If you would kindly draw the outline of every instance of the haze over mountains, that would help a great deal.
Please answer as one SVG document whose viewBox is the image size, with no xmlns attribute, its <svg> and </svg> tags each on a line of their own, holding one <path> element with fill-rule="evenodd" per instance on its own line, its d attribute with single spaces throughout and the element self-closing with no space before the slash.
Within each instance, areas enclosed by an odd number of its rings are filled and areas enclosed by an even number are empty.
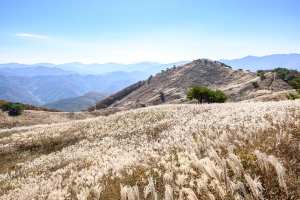
<svg viewBox="0 0 300 200">
<path fill-rule="evenodd" d="M 15 101 L 37 105 L 41 105 L 59 100 L 60 99 L 80 96 L 92 91 L 101 92 L 107 92 L 111 93 L 116 92 L 133 83 L 141 79 L 143 74 L 136 72 L 129 73 L 123 72 L 113 72 L 105 75 L 82 75 L 76 74 L 53 76 L 50 75 L 46 76 L 39 76 L 33 77 L 0 75 L 0 99 L 5 99 L 11 101 Z M 136 75 L 139 78 L 135 78 Z"/>
<path fill-rule="evenodd" d="M 43 63 L 31 65 L 20 64 L 16 63 L 0 64 L 0 99 L 5 99 L 10 101 L 26 103 L 40 106 L 46 104 L 57 101 L 61 99 L 78 97 L 89 92 L 112 93 L 116 92 L 140 80 L 147 79 L 151 74 L 156 73 L 167 67 L 171 67 L 183 63 L 188 62 L 186 61 L 167 64 L 163 64 L 152 62 L 145 62 L 132 64 L 128 65 L 115 63 L 97 64 L 86 65 L 79 63 L 72 63 L 57 65 L 47 63 Z M 117 71 L 121 69 L 123 71 Z"/>
<path fill-rule="evenodd" d="M 163 64 L 156 62 L 143 62 L 131 64 L 110 63 L 100 64 L 95 64 L 69 63 L 57 65 L 49 63 L 42 63 L 30 65 L 14 63 L 0 64 L 0 99 L 5 99 L 11 101 L 33 104 L 39 106 L 60 100 L 61 99 L 79 97 L 89 92 L 114 93 L 138 81 L 147 79 L 150 75 L 154 75 L 164 70 L 171 69 L 174 65 L 177 66 L 188 63 L 188 61 L 181 61 L 167 64 Z M 225 60 L 219 60 L 235 69 L 241 69 L 255 71 L 262 69 L 272 69 L 281 67 L 300 70 L 300 54 L 279 54 L 260 57 L 249 56 L 241 59 Z M 213 74 L 204 74 L 201 76 L 213 76 Z M 201 77 L 196 78 L 201 80 Z"/>
<path fill-rule="evenodd" d="M 230 60 L 223 59 L 219 60 L 219 61 L 231 66 L 235 69 L 239 69 L 248 70 L 255 72 L 258 70 L 264 70 L 278 68 L 280 67 L 283 68 L 291 69 L 300 70 L 300 54 L 277 54 L 275 55 L 271 55 L 259 57 L 253 56 L 248 56 L 243 58 Z"/>
<path fill-rule="evenodd" d="M 94 106 L 96 102 L 110 95 L 110 93 L 90 92 L 82 96 L 71 98 L 62 99 L 48 104 L 43 105 L 43 107 L 48 108 L 52 108 L 60 110 L 67 112 L 74 112 L 84 110 L 91 106 Z"/>
<path fill-rule="evenodd" d="M 57 70 L 53 72 L 58 74 L 58 68 L 64 70 L 66 74 L 79 73 L 84 75 L 91 74 L 95 75 L 96 74 L 101 74 L 111 72 L 121 71 L 126 72 L 139 71 L 144 72 L 148 74 L 154 74 L 159 72 L 169 67 L 173 67 L 175 65 L 179 65 L 184 64 L 190 61 L 181 61 L 179 62 L 170 63 L 166 64 L 162 64 L 157 62 L 142 62 L 131 64 L 124 64 L 111 62 L 102 64 L 96 64 L 98 63 L 90 64 L 85 64 L 77 62 L 71 63 L 61 64 L 57 65 L 49 63 L 40 63 L 31 65 L 15 63 L 0 64 L 0 71 L 5 72 L 10 72 L 14 71 L 9 69 L 17 69 L 17 71 L 21 71 L 25 72 L 27 70 L 21 70 L 21 68 L 29 68 L 42 70 L 43 68 L 46 72 L 46 68 L 54 68 Z M 39 75 L 49 75 L 45 74 L 39 73 Z M 40 68 L 33 68 L 38 67 Z M 56 74 L 51 74 L 54 75 Z"/>
<path fill-rule="evenodd" d="M 41 66 L 37 66 L 35 67 L 17 68 L 6 67 L 4 68 L 0 68 L 0 73 L 11 76 L 26 76 L 30 77 L 41 76 L 46 76 L 50 75 L 54 76 L 65 75 L 73 74 L 77 74 L 77 72 L 73 71 L 69 71 L 63 70 L 59 68 L 55 67 L 53 68 Z"/>
<path fill-rule="evenodd" d="M 90 74 L 101 74 L 109 72 L 121 71 L 125 72 L 140 71 L 153 75 L 154 75 L 162 70 L 176 66 L 188 63 L 189 61 L 182 61 L 178 62 L 163 64 L 156 62 L 142 62 L 130 64 L 124 64 L 111 62 L 102 64 L 85 64 L 77 62 L 56 65 L 50 63 L 26 64 L 12 63 L 0 64 L 0 72 L 5 72 L 12 75 L 16 75 L 20 76 L 25 72 L 25 76 L 48 75 L 61 75 L 78 73 L 83 75 Z M 248 70 L 255 72 L 261 69 L 271 69 L 281 67 L 291 69 L 295 69 L 300 70 L 300 54 L 277 54 L 273 55 L 269 55 L 260 57 L 254 56 L 249 56 L 242 58 L 234 59 L 230 60 L 226 59 L 217 60 L 231 66 L 235 69 L 239 69 Z M 15 69 L 17 68 L 31 68 L 31 74 L 29 69 Z M 65 70 L 60 72 L 59 69 Z"/>
</svg>

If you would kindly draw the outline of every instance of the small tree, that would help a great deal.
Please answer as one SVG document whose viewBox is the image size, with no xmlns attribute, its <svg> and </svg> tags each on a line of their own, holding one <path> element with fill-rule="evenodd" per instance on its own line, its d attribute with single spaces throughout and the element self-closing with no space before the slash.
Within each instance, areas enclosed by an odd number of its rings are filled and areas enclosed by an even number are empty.
<svg viewBox="0 0 300 200">
<path fill-rule="evenodd" d="M 209 99 L 208 103 L 224 103 L 228 98 L 226 94 L 219 90 L 213 91 L 211 90 L 210 94 L 209 95 Z"/>
<path fill-rule="evenodd" d="M 8 113 L 9 113 L 10 116 L 16 116 L 21 115 L 25 108 L 25 105 L 21 103 L 13 103 L 11 106 L 11 107 Z"/>
<path fill-rule="evenodd" d="M 209 95 L 209 90 L 208 88 L 197 85 L 194 85 L 189 91 L 187 94 L 187 99 L 192 100 L 192 99 L 196 99 L 202 104 L 204 99 L 207 99 Z"/>
<path fill-rule="evenodd" d="M 258 88 L 259 86 L 257 82 L 255 81 L 256 82 L 252 82 L 252 85 L 254 88 Z"/>
<path fill-rule="evenodd" d="M 159 93 L 160 99 L 163 101 L 161 102 L 165 102 L 165 95 L 161 90 Z"/>
<path fill-rule="evenodd" d="M 148 84 L 150 84 L 150 82 L 153 77 L 154 76 L 150 75 L 147 81 Z"/>
<path fill-rule="evenodd" d="M 14 116 L 21 115 L 25 108 L 25 105 L 21 103 L 7 102 L 2 105 L 2 110 L 4 111 L 8 111 L 8 113 L 10 116 Z"/>
<path fill-rule="evenodd" d="M 189 91 L 187 94 L 187 99 L 191 100 L 193 99 L 197 99 L 202 105 L 203 101 L 204 101 L 208 103 L 224 103 L 228 98 L 226 94 L 219 90 L 214 91 L 208 88 L 202 86 L 196 85 L 194 85 Z"/>
<path fill-rule="evenodd" d="M 263 73 L 262 75 L 261 73 L 260 78 L 262 80 L 266 79 L 266 77 Z"/>
</svg>

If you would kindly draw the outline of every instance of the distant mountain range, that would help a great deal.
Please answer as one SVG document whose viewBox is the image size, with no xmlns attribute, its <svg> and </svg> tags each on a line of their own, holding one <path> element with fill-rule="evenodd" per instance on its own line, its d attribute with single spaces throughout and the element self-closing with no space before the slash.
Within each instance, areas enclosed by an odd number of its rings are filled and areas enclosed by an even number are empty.
<svg viewBox="0 0 300 200">
<path fill-rule="evenodd" d="M 49 63 L 40 63 L 31 65 L 14 63 L 0 64 L 0 71 L 3 72 L 20 75 L 23 73 L 29 72 L 29 70 L 23 70 L 25 69 L 31 68 L 31 72 L 32 71 L 36 70 L 36 72 L 29 76 L 34 76 L 33 74 L 44 75 L 49 75 L 52 69 L 53 74 L 50 75 L 64 75 L 58 73 L 70 74 L 79 73 L 83 75 L 91 74 L 95 75 L 96 74 L 100 74 L 119 71 L 128 72 L 139 71 L 150 74 L 154 75 L 164 69 L 173 67 L 175 65 L 179 65 L 188 63 L 190 61 L 181 61 L 179 62 L 170 63 L 166 64 L 162 64 L 157 62 L 142 62 L 131 64 L 127 64 L 115 63 L 111 62 L 103 64 L 84 64 L 76 62 L 57 65 Z M 58 69 L 65 70 L 60 72 Z M 11 69 L 16 69 L 14 70 Z"/>
<path fill-rule="evenodd" d="M 126 65 L 117 63 L 95 64 L 86 65 L 81 63 L 71 63 L 56 65 L 49 63 L 42 63 L 31 65 L 14 63 L 0 64 L 0 99 L 5 99 L 10 101 L 26 103 L 38 106 L 41 106 L 45 104 L 52 106 L 51 108 L 61 109 L 52 105 L 59 105 L 60 103 L 55 102 L 61 99 L 78 97 L 89 92 L 114 93 L 140 80 L 145 80 L 151 75 L 159 72 L 175 65 L 179 65 L 189 61 L 182 61 L 173 63 L 165 64 L 154 62 L 144 62 Z M 83 98 L 68 100 L 73 102 L 73 105 L 86 105 L 82 103 Z M 75 106 L 81 109 L 85 109 L 79 106 Z M 61 110 L 72 110 L 71 108 Z M 56 104 L 48 104 L 52 102 Z M 87 100 L 85 96 L 84 101 Z M 79 101 L 76 103 L 73 101 Z"/>
<path fill-rule="evenodd" d="M 84 75 L 75 74 L 52 76 L 37 76 L 33 77 L 23 76 L 11 76 L 0 73 L 0 99 L 5 99 L 11 101 L 16 101 L 40 106 L 46 103 L 50 103 L 65 98 L 77 97 L 92 91 L 112 93 L 116 92 L 133 83 L 147 78 L 149 74 L 141 72 L 112 72 L 101 75 Z"/>
<path fill-rule="evenodd" d="M 300 54 L 278 54 L 274 55 L 271 55 L 259 57 L 252 56 L 248 56 L 243 58 L 230 60 L 223 60 L 225 59 L 219 60 L 219 61 L 224 63 L 234 68 L 234 69 L 238 69 L 249 70 L 255 72 L 258 70 L 264 70 L 278 68 L 278 67 L 290 69 L 300 70 Z"/>
<path fill-rule="evenodd" d="M 59 68 L 55 67 L 53 68 L 41 66 L 37 66 L 35 67 L 17 68 L 9 68 L 11 67 L 0 68 L 0 72 L 1 72 L 4 74 L 11 76 L 25 76 L 29 77 L 42 76 L 53 75 L 51 76 L 66 75 L 73 74 L 77 74 L 78 72 L 73 71 L 69 71 L 63 70 Z"/>
<path fill-rule="evenodd" d="M 43 105 L 43 107 L 48 108 L 52 108 L 60 110 L 67 112 L 73 112 L 80 111 L 86 109 L 91 106 L 94 106 L 96 102 L 101 100 L 106 97 L 110 95 L 110 93 L 88 92 L 90 93 L 85 94 L 85 95 L 73 98 L 68 98 L 59 100 L 55 102 Z"/>
<path fill-rule="evenodd" d="M 32 70 L 31 75 L 25 75 L 25 76 L 48 75 L 62 75 L 78 73 L 85 75 L 90 74 L 101 74 L 111 72 L 121 71 L 126 72 L 139 71 L 154 75 L 162 70 L 173 67 L 174 65 L 177 66 L 187 63 L 191 61 L 181 61 L 172 63 L 164 64 L 157 62 L 142 62 L 130 64 L 124 64 L 111 62 L 102 64 L 95 63 L 93 64 L 85 64 L 77 62 L 61 64 L 57 65 L 49 63 L 40 63 L 31 65 L 15 63 L 0 64 L 0 71 L 8 74 L 20 76 L 25 72 L 20 69 L 14 70 L 11 68 L 32 68 Z M 269 55 L 260 57 L 253 56 L 249 56 L 242 58 L 229 60 L 225 59 L 217 60 L 231 66 L 235 69 L 249 70 L 254 72 L 261 69 L 272 69 L 280 67 L 291 69 L 295 69 L 300 70 L 300 54 L 277 54 L 273 55 Z M 65 70 L 60 72 L 59 69 Z M 38 67 L 40 68 L 33 68 Z"/>
<path fill-rule="evenodd" d="M 40 63 L 31 65 L 15 63 L 0 64 L 0 99 L 5 99 L 11 101 L 16 101 L 40 106 L 66 98 L 73 98 L 81 96 L 91 91 L 105 93 L 114 93 L 138 81 L 147 79 L 150 75 L 154 75 L 172 68 L 188 63 L 189 61 L 178 62 L 163 64 L 156 62 L 142 62 L 131 64 L 111 63 L 99 64 L 84 64 L 76 62 L 57 65 L 49 63 Z M 261 69 L 273 69 L 279 67 L 300 70 L 300 54 L 279 54 L 260 57 L 248 56 L 244 58 L 229 60 L 218 60 L 236 69 L 249 70 L 255 72 Z"/>
</svg>

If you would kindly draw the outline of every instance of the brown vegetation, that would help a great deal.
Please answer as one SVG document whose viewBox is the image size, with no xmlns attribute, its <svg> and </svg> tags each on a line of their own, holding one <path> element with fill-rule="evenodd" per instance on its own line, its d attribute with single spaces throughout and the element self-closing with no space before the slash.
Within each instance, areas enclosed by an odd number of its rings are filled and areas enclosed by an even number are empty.
<svg viewBox="0 0 300 200">
<path fill-rule="evenodd" d="M 102 104 L 108 105 L 112 103 L 111 107 L 119 107 L 124 109 L 137 108 L 142 104 L 147 106 L 165 103 L 170 103 L 174 104 L 181 103 L 188 103 L 186 97 L 187 92 L 192 86 L 197 85 L 204 86 L 214 90 L 218 89 L 224 92 L 228 97 L 228 102 L 232 102 L 243 101 L 256 98 L 262 96 L 269 96 L 272 101 L 273 94 L 291 89 L 293 88 L 288 84 L 271 72 L 265 74 L 265 79 L 261 80 L 256 73 L 248 71 L 234 70 L 220 63 L 207 60 L 199 59 L 187 64 L 165 70 L 148 80 L 147 83 L 125 95 L 118 96 L 117 102 L 115 98 L 108 99 L 107 97 L 106 102 L 97 103 L 98 107 Z M 164 95 L 164 102 L 162 102 L 160 95 L 161 91 Z M 254 88 L 252 84 L 253 82 L 257 82 L 258 87 Z M 284 96 L 282 99 L 280 95 L 281 100 L 286 99 Z"/>
</svg>

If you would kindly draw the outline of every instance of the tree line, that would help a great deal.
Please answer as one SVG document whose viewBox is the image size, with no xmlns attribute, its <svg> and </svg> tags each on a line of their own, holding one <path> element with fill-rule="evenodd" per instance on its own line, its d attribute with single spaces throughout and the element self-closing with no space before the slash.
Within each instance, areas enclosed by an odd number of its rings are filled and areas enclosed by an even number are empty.
<svg viewBox="0 0 300 200">
<path fill-rule="evenodd" d="M 132 92 L 136 90 L 142 86 L 147 82 L 145 81 L 138 81 L 140 82 L 131 85 L 116 93 L 96 103 L 96 109 L 101 109 L 106 108 L 115 102 L 115 101 L 120 100 Z"/>
</svg>

